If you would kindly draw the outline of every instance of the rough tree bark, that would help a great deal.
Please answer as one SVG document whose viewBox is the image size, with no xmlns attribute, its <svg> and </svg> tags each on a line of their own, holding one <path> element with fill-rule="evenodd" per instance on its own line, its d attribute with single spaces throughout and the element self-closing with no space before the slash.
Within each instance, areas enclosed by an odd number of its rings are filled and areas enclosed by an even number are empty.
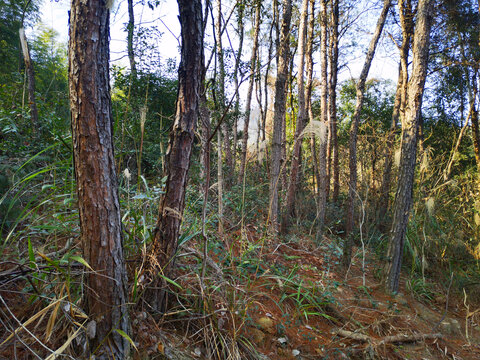
<svg viewBox="0 0 480 360">
<path fill-rule="evenodd" d="M 25 70 L 28 86 L 28 94 L 30 111 L 30 115 L 33 127 L 35 134 L 39 135 L 38 109 L 37 110 L 35 91 L 36 87 L 35 82 L 35 73 L 33 64 L 31 60 L 30 53 L 28 46 L 27 40 L 23 26 L 19 30 L 19 34 L 25 66 Z"/>
<path fill-rule="evenodd" d="M 431 26 L 433 19 L 433 0 L 419 0 L 417 11 L 416 23 L 413 41 L 412 62 L 412 74 L 408 83 L 405 111 L 405 117 L 402 122 L 402 137 L 401 156 L 399 169 L 398 184 L 395 199 L 393 220 L 390 235 L 390 240 L 385 269 L 385 287 L 387 291 L 394 293 L 398 291 L 405 234 L 407 227 L 412 200 L 413 184 L 416 159 L 417 136 L 422 104 L 424 86 L 427 72 Z"/>
<path fill-rule="evenodd" d="M 195 137 L 194 133 L 199 111 L 199 99 L 204 62 L 203 47 L 202 8 L 201 0 L 178 0 L 182 42 L 181 51 L 181 60 L 178 72 L 178 79 L 179 85 L 177 98 L 175 118 L 166 155 L 166 187 L 160 201 L 158 218 L 154 232 L 152 251 L 150 258 L 150 269 L 156 277 L 150 296 L 151 305 L 158 310 L 164 310 L 166 305 L 165 300 L 166 282 L 157 276 L 157 272 L 168 277 L 174 260 L 185 203 L 185 194 L 193 142 Z"/>
<path fill-rule="evenodd" d="M 298 72 L 297 76 L 298 98 L 298 109 L 295 134 L 295 139 L 292 157 L 290 174 L 289 179 L 290 179 L 287 190 L 287 195 L 286 204 L 282 219 L 281 229 L 282 233 L 287 231 L 290 223 L 290 218 L 294 216 L 295 199 L 298 186 L 298 174 L 300 166 L 300 156 L 303 137 L 303 132 L 306 122 L 307 114 L 306 110 L 304 72 L 305 68 L 305 45 L 307 30 L 308 8 L 308 0 L 303 0 L 300 15 L 298 46 L 297 52 L 298 54 Z"/>
<path fill-rule="evenodd" d="M 346 231 L 345 236 L 344 250 L 342 260 L 343 265 L 347 268 L 350 264 L 353 241 L 352 236 L 355 220 L 355 199 L 357 195 L 357 136 L 360 117 L 363 106 L 365 86 L 370 67 L 385 23 L 392 0 L 385 0 L 381 14 L 377 22 L 375 31 L 370 43 L 366 56 L 363 68 L 356 86 L 356 105 L 352 120 L 350 131 L 349 148 L 349 175 L 350 180 L 349 187 L 347 206 Z"/>
<path fill-rule="evenodd" d="M 129 350 L 129 342 L 114 329 L 129 333 L 129 324 L 127 308 L 126 271 L 122 246 L 121 218 L 113 148 L 113 126 L 111 108 L 109 76 L 109 11 L 106 1 L 94 1 L 72 0 L 70 17 L 69 44 L 69 85 L 75 168 L 82 244 L 84 257 L 94 271 L 86 273 L 85 300 L 91 322 L 92 336 L 89 340 L 89 351 L 97 359 L 125 359 Z"/>
<path fill-rule="evenodd" d="M 270 231 L 275 233 L 278 229 L 278 188 L 280 176 L 282 149 L 282 131 L 284 127 L 286 107 L 286 89 L 289 61 L 289 45 L 290 27 L 292 11 L 292 4 L 291 0 L 284 0 L 283 5 L 282 22 L 281 26 L 279 47 L 277 49 L 278 56 L 277 69 L 277 77 L 275 83 L 275 92 L 273 130 L 271 167 L 269 197 Z"/>
<path fill-rule="evenodd" d="M 260 27 L 261 17 L 261 1 L 257 0 L 255 6 L 255 13 L 253 43 L 251 58 L 250 62 L 249 83 L 247 94 L 246 105 L 244 120 L 243 139 L 242 143 L 241 162 L 238 180 L 239 183 L 242 183 L 245 171 L 247 157 L 248 139 L 249 124 L 250 120 L 252 95 L 255 78 L 256 65 L 258 54 L 258 47 Z"/>
</svg>

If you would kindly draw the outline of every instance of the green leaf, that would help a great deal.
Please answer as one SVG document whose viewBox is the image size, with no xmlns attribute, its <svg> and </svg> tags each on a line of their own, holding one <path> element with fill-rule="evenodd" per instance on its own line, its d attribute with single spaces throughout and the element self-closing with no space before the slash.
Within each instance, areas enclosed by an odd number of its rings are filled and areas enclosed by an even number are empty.
<svg viewBox="0 0 480 360">
<path fill-rule="evenodd" d="M 123 331 L 119 329 L 114 329 L 114 331 L 115 331 L 128 341 L 135 349 L 138 353 L 138 349 L 134 343 L 130 336 Z"/>
<path fill-rule="evenodd" d="M 31 268 L 35 268 L 35 257 L 33 249 L 30 238 L 28 238 L 28 253 L 30 262 L 30 266 Z"/>
<path fill-rule="evenodd" d="M 183 290 L 183 288 L 179 284 L 165 276 L 161 274 L 159 274 L 159 276 L 169 283 L 175 286 L 181 290 Z"/>
<path fill-rule="evenodd" d="M 73 255 L 74 256 L 70 256 L 70 260 L 71 259 L 78 262 L 82 264 L 86 267 L 93 271 L 94 271 L 92 267 L 90 266 L 86 260 L 79 256 Z"/>
<path fill-rule="evenodd" d="M 133 300 L 135 303 L 137 295 L 138 278 L 138 274 L 137 270 L 135 270 L 134 281 L 133 286 Z"/>
</svg>

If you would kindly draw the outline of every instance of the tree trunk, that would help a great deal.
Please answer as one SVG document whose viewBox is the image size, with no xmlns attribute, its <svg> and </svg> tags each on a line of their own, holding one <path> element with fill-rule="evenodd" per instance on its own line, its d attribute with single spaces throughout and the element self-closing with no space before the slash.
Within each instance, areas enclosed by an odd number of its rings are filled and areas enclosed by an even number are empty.
<svg viewBox="0 0 480 360">
<path fill-rule="evenodd" d="M 474 149 L 475 158 L 476 160 L 477 170 L 480 174 L 480 135 L 479 126 L 478 115 L 478 111 L 474 104 L 472 111 L 472 133 Z"/>
<path fill-rule="evenodd" d="M 405 235 L 407 228 L 412 199 L 413 185 L 416 157 L 417 136 L 422 103 L 424 86 L 427 72 L 431 26 L 433 15 L 434 0 L 419 0 L 417 13 L 417 17 L 413 43 L 412 75 L 408 83 L 405 112 L 405 116 L 402 126 L 402 143 L 398 182 L 395 200 L 393 220 L 390 235 L 390 240 L 385 269 L 385 286 L 387 291 L 394 293 L 398 291 Z"/>
<path fill-rule="evenodd" d="M 217 100 L 219 108 L 219 117 L 221 117 L 225 109 L 226 102 L 225 89 L 225 71 L 224 54 L 222 40 L 222 4 L 221 0 L 217 0 L 217 15 L 215 23 L 215 32 L 216 50 L 218 63 L 216 83 L 218 90 L 218 98 Z M 228 168 L 231 169 L 233 165 L 232 162 L 232 158 L 230 136 L 230 131 L 228 121 L 224 120 L 221 125 L 222 135 L 219 137 L 223 138 L 223 149 L 225 153 L 225 161 Z"/>
<path fill-rule="evenodd" d="M 127 34 L 127 49 L 129 60 L 131 73 L 134 78 L 136 77 L 136 67 L 134 55 L 133 43 L 135 23 L 134 22 L 134 17 L 133 0 L 128 0 L 128 13 L 129 19 L 128 17 Z"/>
<path fill-rule="evenodd" d="M 333 162 L 331 171 L 333 183 L 333 189 L 332 200 L 337 203 L 338 200 L 340 183 L 339 182 L 339 157 L 338 146 L 337 123 L 336 86 L 337 88 L 338 66 L 339 27 L 339 0 L 331 0 L 331 24 L 330 47 L 330 77 L 329 98 L 330 122 L 332 157 Z"/>
<path fill-rule="evenodd" d="M 408 80 L 408 61 L 414 24 L 413 25 L 414 13 L 412 7 L 411 0 L 400 0 L 398 4 L 400 17 L 400 21 L 402 29 L 402 43 L 400 47 L 400 57 L 399 72 L 393 111 L 391 126 L 387 139 L 385 154 L 385 160 L 383 176 L 380 192 L 379 206 L 377 211 L 380 229 L 384 232 L 387 227 L 388 217 L 386 215 L 388 211 L 389 200 L 391 185 L 392 168 L 393 164 L 395 132 L 399 124 L 404 117 L 405 105 L 405 97 Z"/>
<path fill-rule="evenodd" d="M 175 118 L 169 141 L 169 145 L 166 156 L 166 187 L 160 201 L 158 218 L 154 232 L 151 261 L 151 268 L 154 272 L 153 276 L 157 276 L 151 299 L 153 308 L 162 311 L 166 309 L 166 281 L 158 277 L 157 272 L 168 277 L 174 260 L 185 203 L 185 194 L 193 142 L 195 137 L 194 133 L 199 111 L 199 99 L 204 62 L 203 55 L 203 43 L 202 10 L 201 0 L 178 0 L 182 42 L 181 51 L 181 60 L 178 72 L 178 79 L 179 85 L 177 98 Z"/>
<path fill-rule="evenodd" d="M 321 30 L 320 68 L 321 90 L 320 96 L 321 118 L 321 122 L 326 129 L 328 125 L 328 103 L 327 99 L 328 95 L 328 75 L 327 64 L 328 56 L 327 52 L 328 36 L 328 0 L 321 0 L 320 20 Z M 322 237 L 326 211 L 327 163 L 327 138 L 328 134 L 326 130 L 323 138 L 319 138 L 319 180 L 318 205 L 316 241 L 320 241 Z"/>
<path fill-rule="evenodd" d="M 477 168 L 477 172 L 480 173 L 480 134 L 478 116 L 478 111 L 475 105 L 475 101 L 473 101 L 471 121 L 472 121 L 472 133 L 474 152 Z M 476 68 L 472 76 L 473 98 L 475 99 L 478 93 L 478 84 L 476 79 L 478 72 Z"/>
<path fill-rule="evenodd" d="M 305 97 L 308 122 L 310 122 L 314 120 L 312 105 L 313 75 L 313 44 L 315 25 L 315 0 L 310 0 L 309 17 L 310 15 L 307 34 L 306 64 L 306 76 Z M 312 162 L 314 182 L 314 190 L 316 201 L 317 211 L 318 213 L 318 185 L 319 181 L 318 162 L 318 157 L 317 155 L 315 135 L 311 133 L 310 144 L 312 158 Z"/>
<path fill-rule="evenodd" d="M 264 78 L 264 91 L 265 95 L 264 108 L 262 122 L 262 141 L 266 141 L 266 129 L 267 117 L 269 110 L 269 78 L 271 66 L 271 62 L 273 58 L 274 51 L 274 47 L 275 43 L 273 39 L 273 31 L 277 26 L 276 22 L 278 19 L 278 1 L 274 0 L 272 5 L 273 9 L 273 13 L 272 22 L 269 31 L 268 45 L 269 43 L 267 63 Z"/>
<path fill-rule="evenodd" d="M 238 91 L 239 85 L 239 81 L 238 77 L 243 49 L 244 35 L 244 13 L 245 5 L 242 0 L 237 1 L 237 21 L 239 42 L 238 49 L 235 60 L 234 75 L 233 73 L 235 87 L 236 91 L 235 100 L 235 104 L 234 108 L 235 110 L 233 130 L 233 140 L 232 163 L 233 168 L 232 170 L 233 174 L 235 172 L 237 156 L 238 128 L 238 120 L 240 116 L 240 92 Z"/>
<path fill-rule="evenodd" d="M 394 104 L 390 129 L 387 135 L 384 160 L 384 168 L 381 187 L 380 188 L 380 196 L 377 211 L 377 222 L 383 232 L 386 228 L 388 207 L 392 177 L 393 160 L 395 144 L 395 133 L 399 123 L 400 117 L 400 112 L 403 88 L 402 79 L 403 81 L 402 66 L 400 65 Z"/>
<path fill-rule="evenodd" d="M 244 120 L 243 139 L 242 144 L 241 163 L 238 182 L 242 184 L 245 171 L 247 157 L 248 139 L 249 124 L 250 120 L 252 95 L 255 77 L 258 49 L 259 33 L 260 29 L 261 13 L 261 1 L 257 0 L 256 3 L 254 32 L 252 53 L 250 63 L 249 84 L 247 94 L 245 115 Z"/>
<path fill-rule="evenodd" d="M 290 28 L 292 9 L 292 5 L 291 0 L 284 0 L 280 37 L 279 48 L 277 48 L 278 59 L 277 68 L 277 77 L 275 83 L 274 120 L 272 147 L 271 174 L 269 191 L 270 195 L 270 207 L 269 211 L 270 217 L 270 231 L 275 233 L 278 229 L 278 188 L 280 177 L 282 150 L 282 131 L 284 128 L 286 105 L 286 88 L 288 71 L 288 67 Z"/>
<path fill-rule="evenodd" d="M 33 63 L 32 63 L 28 46 L 26 35 L 23 27 L 19 28 L 19 34 L 23 55 L 25 66 L 25 71 L 27 79 L 28 85 L 28 93 L 29 99 L 30 115 L 33 129 L 34 133 L 38 136 L 40 130 L 39 126 L 38 117 L 38 112 L 36 103 L 35 88 L 36 90 L 35 81 L 35 75 Z"/>
<path fill-rule="evenodd" d="M 73 0 L 71 4 L 69 52 L 69 84 L 75 167 L 82 244 L 84 257 L 93 270 L 86 273 L 85 299 L 94 332 L 89 340 L 89 351 L 98 359 L 124 359 L 128 354 L 129 342 L 116 331 L 130 332 L 127 307 L 126 272 L 122 246 L 121 220 L 117 179 L 114 160 L 113 139 L 113 126 L 111 108 L 109 74 L 109 10 L 104 1 L 91 1 Z"/>
<path fill-rule="evenodd" d="M 217 188 L 218 220 L 218 233 L 222 236 L 224 232 L 224 226 L 223 228 L 224 219 L 223 196 L 224 180 L 223 169 L 222 162 L 223 164 L 222 147 L 222 142 L 221 131 L 217 131 Z"/>
<path fill-rule="evenodd" d="M 375 31 L 369 46 L 362 71 L 356 86 L 356 105 L 352 120 L 350 131 L 349 150 L 349 165 L 350 179 L 347 206 L 346 233 L 346 237 L 344 245 L 344 250 L 342 262 L 345 267 L 350 266 L 352 248 L 353 244 L 352 233 L 354 227 L 355 209 L 355 199 L 357 195 L 357 136 L 360 117 L 363 105 L 365 86 L 370 67 L 376 50 L 377 45 L 383 29 L 392 0 L 384 0 L 383 8 L 380 16 L 377 22 Z"/>
<path fill-rule="evenodd" d="M 297 76 L 298 98 L 298 109 L 295 134 L 295 138 L 289 179 L 290 179 L 287 191 L 287 197 L 286 204 L 282 219 L 282 224 L 281 228 L 282 232 L 287 232 L 290 221 L 290 218 L 294 216 L 295 196 L 298 189 L 298 175 L 300 164 L 300 155 L 303 136 L 302 132 L 303 132 L 305 126 L 307 114 L 306 115 L 305 92 L 304 78 L 305 60 L 305 41 L 307 31 L 308 7 L 308 0 L 303 0 L 300 17 L 298 47 L 298 72 Z"/>
</svg>

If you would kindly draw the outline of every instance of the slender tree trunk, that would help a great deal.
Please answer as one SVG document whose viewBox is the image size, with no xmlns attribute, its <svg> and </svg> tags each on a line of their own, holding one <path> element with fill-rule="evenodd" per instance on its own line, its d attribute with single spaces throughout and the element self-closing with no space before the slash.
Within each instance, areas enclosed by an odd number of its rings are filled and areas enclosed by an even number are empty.
<svg viewBox="0 0 480 360">
<path fill-rule="evenodd" d="M 206 95 L 204 87 L 202 84 L 202 90 L 199 101 L 199 111 L 201 146 L 201 154 L 200 159 L 202 166 L 200 166 L 200 177 L 205 184 L 210 175 L 208 171 L 210 167 L 210 152 L 211 144 L 209 140 L 210 137 L 211 127 L 210 113 L 208 108 Z"/>
<path fill-rule="evenodd" d="M 279 46 L 277 49 L 278 56 L 277 71 L 277 77 L 275 83 L 274 121 L 272 145 L 271 175 L 270 182 L 270 207 L 269 211 L 270 215 L 270 231 L 275 233 L 278 229 L 278 188 L 280 177 L 282 149 L 282 131 L 284 128 L 286 105 L 286 89 L 288 70 L 289 45 L 290 27 L 292 11 L 292 5 L 291 0 L 284 0 Z"/>
<path fill-rule="evenodd" d="M 129 342 L 116 331 L 116 329 L 129 334 L 129 323 L 127 307 L 126 272 L 122 246 L 121 218 L 113 146 L 113 126 L 111 108 L 109 74 L 109 11 L 105 1 L 90 1 L 73 0 L 71 4 L 69 38 L 69 84 L 75 168 L 82 244 L 84 257 L 93 270 L 86 273 L 85 300 L 90 319 L 90 328 L 95 329 L 88 340 L 90 353 L 95 352 L 95 359 L 125 359 L 129 351 Z"/>
<path fill-rule="evenodd" d="M 222 161 L 223 156 L 222 153 L 222 142 L 221 131 L 217 131 L 217 189 L 218 199 L 217 197 L 218 211 L 218 233 L 223 236 L 224 230 L 224 218 L 223 197 L 224 179 Z"/>
<path fill-rule="evenodd" d="M 241 163 L 238 182 L 240 183 L 242 182 L 245 171 L 247 156 L 248 142 L 248 135 L 250 118 L 251 112 L 251 104 L 254 84 L 255 80 L 255 76 L 256 66 L 258 55 L 258 47 L 260 27 L 261 17 L 261 1 L 257 0 L 256 3 L 255 13 L 254 28 L 253 45 L 251 58 L 250 63 L 250 76 L 246 102 L 246 107 L 244 119 L 243 139 L 242 144 Z"/>
<path fill-rule="evenodd" d="M 326 128 L 328 128 L 328 103 L 327 99 L 328 95 L 328 72 L 327 68 L 328 58 L 327 46 L 328 42 L 328 0 L 321 0 L 320 20 L 321 30 L 320 68 L 321 90 L 320 98 L 321 116 L 321 124 Z M 323 138 L 319 138 L 319 180 L 318 203 L 318 209 L 317 220 L 318 222 L 316 236 L 317 241 L 321 240 L 326 212 L 327 167 L 327 142 L 328 130 L 325 130 Z"/>
<path fill-rule="evenodd" d="M 460 145 L 464 135 L 473 113 L 475 105 L 475 101 L 476 100 L 472 99 L 469 112 L 464 124 L 461 129 L 454 147 L 452 150 L 450 157 L 444 172 L 443 178 L 445 182 L 450 179 L 453 167 L 458 154 Z"/>
<path fill-rule="evenodd" d="M 414 13 L 413 13 L 411 0 L 399 0 L 398 5 L 402 30 L 402 43 L 400 47 L 400 57 L 399 72 L 393 111 L 391 126 L 387 139 L 387 143 L 385 153 L 385 162 L 378 209 L 377 211 L 380 229 L 384 232 L 387 227 L 388 217 L 384 215 L 388 213 L 389 200 L 392 178 L 392 170 L 395 145 L 395 134 L 398 124 L 403 120 L 405 109 L 405 99 L 408 80 L 408 61 L 414 24 L 413 23 Z"/>
<path fill-rule="evenodd" d="M 131 73 L 134 78 L 136 77 L 136 66 L 134 54 L 133 42 L 135 25 L 134 18 L 133 0 L 128 0 L 128 16 L 129 16 L 128 20 L 127 31 L 127 49 L 130 66 Z"/>
<path fill-rule="evenodd" d="M 380 196 L 377 211 L 377 222 L 382 230 L 384 230 L 387 222 L 386 216 L 388 209 L 390 191 L 392 178 L 392 174 L 395 139 L 395 133 L 399 123 L 400 117 L 400 112 L 403 88 L 402 79 L 403 81 L 402 66 L 400 65 L 394 104 L 390 129 L 387 135 L 384 160 L 384 169 L 380 191 Z"/>
<path fill-rule="evenodd" d="M 385 269 L 385 284 L 386 290 L 393 293 L 398 291 L 405 236 L 407 228 L 412 199 L 413 185 L 416 157 L 417 136 L 422 104 L 424 86 L 427 72 L 431 26 L 433 19 L 434 0 L 419 0 L 413 45 L 412 75 L 408 83 L 404 120 L 402 124 L 402 140 L 401 157 L 399 169 L 398 185 L 395 198 L 394 213 L 390 236 L 390 240 Z"/>
<path fill-rule="evenodd" d="M 166 173 L 167 177 L 165 191 L 160 200 L 158 219 L 154 230 L 151 267 L 156 277 L 158 273 L 168 277 L 174 260 L 185 203 L 185 194 L 193 142 L 195 137 L 194 133 L 199 111 L 199 99 L 204 62 L 203 53 L 203 42 L 202 9 L 201 0 L 178 0 L 182 42 L 181 53 L 181 60 L 178 72 L 178 79 L 179 85 L 177 98 L 175 118 L 169 141 L 169 145 L 166 156 Z M 157 277 L 153 287 L 151 300 L 153 308 L 159 310 L 166 310 L 166 281 Z"/>
<path fill-rule="evenodd" d="M 370 67 L 385 23 L 392 0 L 385 0 L 381 14 L 377 22 L 375 31 L 369 46 L 362 71 L 356 86 L 356 105 L 352 120 L 350 131 L 349 150 L 349 162 L 350 180 L 347 207 L 346 234 L 342 263 L 346 267 L 350 266 L 352 248 L 353 244 L 352 233 L 355 221 L 355 199 L 357 195 L 357 139 L 358 127 L 364 99 L 365 86 Z"/>
<path fill-rule="evenodd" d="M 239 82 L 238 75 L 240 67 L 242 54 L 243 50 L 244 34 L 244 13 L 245 5 L 243 0 L 239 0 L 237 3 L 237 20 L 239 43 L 235 61 L 234 75 L 234 80 L 235 88 L 238 89 L 239 87 Z M 235 172 L 237 157 L 238 128 L 238 120 L 240 116 L 240 92 L 237 90 L 236 95 L 234 110 L 235 109 L 234 123 L 233 128 L 233 142 L 232 161 L 233 167 L 232 172 Z"/>
<path fill-rule="evenodd" d="M 309 21 L 307 33 L 306 63 L 306 76 L 305 97 L 308 122 L 312 122 L 314 118 L 313 114 L 312 101 L 313 79 L 313 44 L 315 25 L 315 0 L 309 0 Z M 312 156 L 312 162 L 314 181 L 314 191 L 316 200 L 317 212 L 318 210 L 318 184 L 319 180 L 318 163 L 318 157 L 317 155 L 315 135 L 311 133 L 310 141 L 310 145 Z"/>
<path fill-rule="evenodd" d="M 480 133 L 479 128 L 478 111 L 474 103 L 472 111 L 472 133 L 474 149 L 475 158 L 476 160 L 477 170 L 480 174 Z"/>
<path fill-rule="evenodd" d="M 290 179 L 287 191 L 287 197 L 285 209 L 283 214 L 281 230 L 285 232 L 287 231 L 290 223 L 290 218 L 294 216 L 295 196 L 298 189 L 298 174 L 300 166 L 300 156 L 303 137 L 302 131 L 303 132 L 306 122 L 307 112 L 306 114 L 305 93 L 304 75 L 305 63 L 305 43 L 307 31 L 308 7 L 308 0 L 303 0 L 301 9 L 299 29 L 298 50 L 298 72 L 297 76 L 298 98 L 298 109 L 296 125 L 295 138 L 289 179 Z"/>
<path fill-rule="evenodd" d="M 266 127 L 267 117 L 269 109 L 269 80 L 271 66 L 271 62 L 273 57 L 274 46 L 273 33 L 276 26 L 276 22 L 278 19 L 278 1 L 274 0 L 272 5 L 274 14 L 273 13 L 272 22 L 270 26 L 268 44 L 269 44 L 268 51 L 268 56 L 264 78 L 264 95 L 265 93 L 264 107 L 262 121 L 262 141 L 265 142 L 266 138 Z"/>
<path fill-rule="evenodd" d="M 218 64 L 216 81 L 218 90 L 218 97 L 217 101 L 219 106 L 219 111 L 221 115 L 224 112 L 226 103 L 225 90 L 225 70 L 224 55 L 222 37 L 222 24 L 223 20 L 222 13 L 222 4 L 221 0 L 217 0 L 217 15 L 215 23 L 215 34 L 216 48 Z M 223 121 L 221 125 L 222 134 L 220 136 L 223 140 L 223 149 L 225 153 L 225 162 L 228 169 L 233 168 L 230 135 L 230 130 L 228 121 Z M 228 180 L 226 184 L 230 184 Z"/>
<path fill-rule="evenodd" d="M 473 96 L 474 101 L 473 101 L 471 121 L 472 123 L 472 137 L 474 150 L 475 160 L 476 158 L 477 171 L 480 175 L 480 134 L 478 116 L 478 110 L 475 104 L 475 99 L 478 93 L 478 84 L 476 78 L 479 71 L 475 68 L 472 78 Z"/>
<path fill-rule="evenodd" d="M 215 22 L 216 63 L 215 76 L 217 92 L 217 98 L 215 104 L 218 120 L 219 122 L 225 109 L 225 70 L 223 49 L 222 40 L 222 4 L 221 0 L 217 0 L 217 16 Z M 220 128 L 217 134 L 217 180 L 218 230 L 219 234 L 223 236 L 224 230 L 224 217 L 223 196 L 223 192 L 225 184 L 225 179 L 223 169 L 223 162 L 222 143 L 226 158 L 229 151 L 228 136 L 228 125 L 226 121 L 224 121 L 220 124 Z"/>
<path fill-rule="evenodd" d="M 25 71 L 27 79 L 28 85 L 28 95 L 29 99 L 30 115 L 33 129 L 34 133 L 38 135 L 40 130 L 39 125 L 38 116 L 38 112 L 36 103 L 35 88 L 36 90 L 35 81 L 35 73 L 33 64 L 31 60 L 30 53 L 28 46 L 27 40 L 23 26 L 19 30 L 19 34 L 23 55 L 25 66 Z"/>
<path fill-rule="evenodd" d="M 330 119 L 331 127 L 330 125 L 332 148 L 332 159 L 333 163 L 331 172 L 333 181 L 333 189 L 332 200 L 336 203 L 338 200 L 340 183 L 339 182 L 339 157 L 338 146 L 337 123 L 337 115 L 336 92 L 338 73 L 339 20 L 339 0 L 331 0 L 331 24 L 330 47 L 330 77 L 329 100 Z"/>
</svg>

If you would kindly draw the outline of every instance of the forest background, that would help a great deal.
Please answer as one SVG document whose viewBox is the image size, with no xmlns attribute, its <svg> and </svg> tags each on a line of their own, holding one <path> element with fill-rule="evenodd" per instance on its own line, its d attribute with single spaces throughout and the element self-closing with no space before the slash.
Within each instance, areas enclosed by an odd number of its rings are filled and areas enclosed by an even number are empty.
<svg viewBox="0 0 480 360">
<path fill-rule="evenodd" d="M 89 220 L 82 206 L 78 153 L 73 102 L 82 98 L 74 93 L 73 57 L 77 54 L 72 35 L 66 51 L 67 3 L 13 0 L 0 4 L 0 216 L 2 240 L 1 286 L 3 325 L 13 335 L 18 325 L 41 316 L 50 343 L 73 355 L 81 350 L 67 347 L 90 324 L 99 327 L 86 352 L 104 354 L 104 339 L 112 338 L 119 356 L 137 343 L 126 314 L 145 309 L 155 317 L 175 314 L 185 323 L 195 314 L 203 314 L 197 341 L 207 357 L 254 356 L 253 343 L 242 331 L 250 328 L 263 329 L 247 309 L 258 301 L 249 294 L 265 286 L 263 295 L 279 305 L 288 302 L 303 320 L 313 317 L 343 322 L 343 330 L 356 327 L 331 304 L 330 288 L 349 286 L 371 294 L 376 284 L 389 296 L 406 292 L 418 301 L 448 307 L 450 297 L 457 296 L 465 305 L 464 332 L 475 331 L 478 301 L 480 240 L 478 89 L 480 1 L 375 1 L 207 1 L 200 12 L 202 53 L 193 60 L 185 50 L 187 21 L 177 17 L 177 3 L 169 1 L 121 1 L 98 5 L 110 15 L 110 64 L 107 68 L 112 132 L 119 210 L 119 262 L 129 276 L 119 275 L 126 291 L 118 305 L 129 309 L 117 322 L 102 329 L 93 305 L 100 295 L 87 293 L 100 269 L 93 264 L 107 261 L 87 251 L 97 245 L 86 234 Z M 335 278 L 327 287 L 305 287 L 296 267 L 296 255 L 284 253 L 281 265 L 264 257 L 284 246 L 305 249 L 326 261 Z M 183 82 L 178 65 L 201 67 L 197 81 L 197 97 L 186 98 L 196 109 L 194 122 L 183 128 L 187 115 L 178 106 Z M 178 131 L 189 134 L 189 143 L 178 151 L 181 163 L 171 163 Z M 273 280 L 295 285 L 274 296 L 266 290 Z M 28 303 L 21 316 L 6 316 L 19 296 Z M 230 315 L 212 315 L 220 302 Z M 79 309 L 76 316 L 60 307 L 61 303 Z M 58 331 L 62 322 L 70 324 L 71 332 Z M 350 284 L 357 269 L 362 283 Z M 42 352 L 37 341 L 33 350 L 26 346 L 22 351 Z M 1 344 L 11 345 L 12 336 L 5 335 Z M 167 206 L 170 194 L 175 194 L 175 206 Z M 81 327 L 73 320 L 85 316 Z"/>
</svg>

